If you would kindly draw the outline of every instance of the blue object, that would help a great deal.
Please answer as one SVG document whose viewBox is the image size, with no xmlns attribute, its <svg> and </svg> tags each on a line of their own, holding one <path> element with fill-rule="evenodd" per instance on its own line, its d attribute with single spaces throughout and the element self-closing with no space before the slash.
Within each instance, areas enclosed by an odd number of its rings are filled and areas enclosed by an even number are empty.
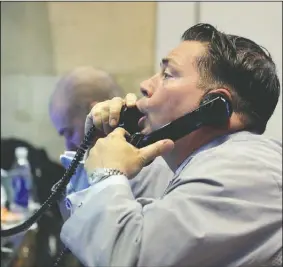
<svg viewBox="0 0 283 267">
<path fill-rule="evenodd" d="M 28 207 L 29 197 L 29 187 L 27 183 L 27 181 L 25 177 L 21 175 L 16 175 L 13 177 L 12 184 L 14 191 L 14 203 L 22 207 L 26 208 Z"/>
</svg>

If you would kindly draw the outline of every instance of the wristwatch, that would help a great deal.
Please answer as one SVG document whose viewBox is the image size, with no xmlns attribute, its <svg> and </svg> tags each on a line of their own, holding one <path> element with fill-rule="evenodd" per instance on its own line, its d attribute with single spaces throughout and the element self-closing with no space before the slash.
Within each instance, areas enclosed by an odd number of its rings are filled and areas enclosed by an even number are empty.
<svg viewBox="0 0 283 267">
<path fill-rule="evenodd" d="M 124 173 L 117 169 L 111 168 L 96 168 L 88 177 L 88 181 L 90 185 L 95 184 L 103 180 L 104 180 L 109 177 L 115 175 L 125 175 Z"/>
</svg>

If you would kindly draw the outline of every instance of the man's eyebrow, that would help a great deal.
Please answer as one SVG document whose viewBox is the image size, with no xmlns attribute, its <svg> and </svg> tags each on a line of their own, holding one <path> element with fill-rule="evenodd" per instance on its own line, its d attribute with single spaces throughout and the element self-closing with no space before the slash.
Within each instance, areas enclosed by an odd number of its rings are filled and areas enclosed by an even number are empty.
<svg viewBox="0 0 283 267">
<path fill-rule="evenodd" d="M 160 66 L 162 67 L 166 67 L 168 64 L 170 60 L 171 59 L 165 58 L 164 57 L 161 61 Z"/>
<path fill-rule="evenodd" d="M 160 67 L 162 68 L 166 68 L 167 66 L 173 64 L 171 65 L 178 66 L 178 64 L 174 59 L 170 58 L 164 58 L 161 60 Z"/>
<path fill-rule="evenodd" d="M 60 136 L 63 136 L 64 134 L 65 129 L 60 129 L 58 132 Z"/>
</svg>

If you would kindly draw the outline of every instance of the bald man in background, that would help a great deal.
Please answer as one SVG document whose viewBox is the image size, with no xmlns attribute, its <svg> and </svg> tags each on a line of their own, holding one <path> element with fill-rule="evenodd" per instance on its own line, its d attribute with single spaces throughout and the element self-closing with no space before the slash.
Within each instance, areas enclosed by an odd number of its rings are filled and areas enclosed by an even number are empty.
<svg viewBox="0 0 283 267">
<path fill-rule="evenodd" d="M 67 150 L 72 151 L 76 151 L 84 137 L 84 128 L 85 120 L 87 115 L 95 104 L 116 97 L 122 97 L 122 90 L 110 75 L 103 71 L 90 67 L 78 67 L 61 78 L 57 84 L 50 100 L 49 111 L 50 117 L 59 135 L 64 136 Z M 162 158 L 158 157 L 153 163 L 143 169 L 131 182 L 131 186 L 133 193 L 136 198 L 141 197 L 150 197 L 154 198 L 159 197 L 163 194 L 167 186 L 173 175 L 172 171 L 169 169 Z M 82 175 L 77 175 L 77 181 L 72 184 L 73 188 L 67 187 L 67 194 L 81 190 L 88 187 L 88 183 L 87 178 Z M 68 153 L 60 157 L 61 161 L 66 168 L 72 159 L 73 154 Z M 94 142 L 99 138 L 105 136 L 103 132 L 97 132 Z M 83 164 L 80 168 L 83 169 Z M 79 173 L 84 171 L 80 170 Z"/>
<path fill-rule="evenodd" d="M 57 84 L 50 100 L 49 111 L 50 117 L 59 135 L 64 136 L 66 149 L 72 151 L 76 151 L 83 139 L 84 133 L 84 127 L 85 119 L 90 109 L 98 102 L 104 101 L 113 97 L 122 95 L 122 90 L 109 74 L 103 71 L 95 69 L 91 67 L 78 67 L 61 78 Z M 98 135 L 102 135 L 101 131 Z"/>
</svg>

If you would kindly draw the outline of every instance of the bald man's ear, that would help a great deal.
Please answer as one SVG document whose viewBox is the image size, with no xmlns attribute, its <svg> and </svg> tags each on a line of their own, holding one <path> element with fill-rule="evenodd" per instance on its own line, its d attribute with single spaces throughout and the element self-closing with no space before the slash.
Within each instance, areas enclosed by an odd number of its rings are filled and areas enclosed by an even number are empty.
<svg viewBox="0 0 283 267">
<path fill-rule="evenodd" d="M 90 109 L 91 109 L 99 102 L 94 101 L 90 104 Z"/>
</svg>

